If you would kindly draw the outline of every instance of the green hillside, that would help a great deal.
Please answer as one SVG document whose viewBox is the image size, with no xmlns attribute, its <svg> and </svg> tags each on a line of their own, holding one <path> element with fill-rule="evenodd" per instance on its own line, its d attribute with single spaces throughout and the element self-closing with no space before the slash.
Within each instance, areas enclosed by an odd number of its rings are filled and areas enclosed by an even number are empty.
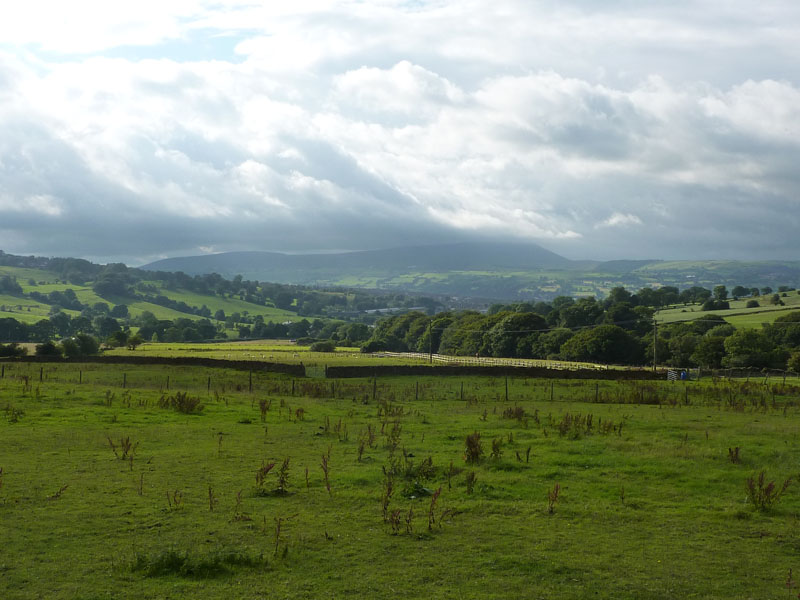
<svg viewBox="0 0 800 600">
<path fill-rule="evenodd" d="M 782 297 L 783 306 L 770 304 L 768 297 L 755 298 L 760 302 L 760 307 L 750 308 L 746 307 L 747 302 L 754 299 L 750 298 L 730 301 L 730 309 L 702 311 L 700 304 L 672 308 L 661 310 L 657 313 L 657 320 L 661 323 L 671 323 L 701 319 L 713 315 L 720 316 L 730 323 L 738 327 L 753 328 L 758 328 L 765 324 L 771 324 L 779 317 L 795 310 L 800 310 L 800 296 L 795 290 Z"/>
<path fill-rule="evenodd" d="M 53 303 L 31 298 L 30 294 L 41 294 L 46 296 L 54 292 L 72 291 L 79 302 L 90 307 L 103 302 L 110 309 L 122 304 L 128 307 L 129 317 L 136 318 L 147 312 L 152 313 L 159 320 L 173 320 L 181 318 L 196 320 L 205 318 L 201 315 L 157 304 L 140 298 L 98 293 L 93 289 L 91 280 L 81 285 L 61 280 L 56 274 L 42 269 L 0 266 L 0 276 L 8 276 L 15 279 L 22 289 L 22 294 L 0 294 L 0 318 L 12 318 L 27 324 L 35 323 L 50 316 Z M 239 298 L 224 297 L 214 294 L 202 294 L 182 289 L 169 289 L 158 282 L 147 282 L 154 287 L 156 294 L 195 308 L 206 307 L 212 316 L 221 309 L 227 316 L 236 313 L 253 317 L 260 315 L 265 321 L 292 322 L 301 319 L 294 311 L 256 304 Z M 72 317 L 78 316 L 80 311 L 61 308 L 64 312 Z"/>
</svg>

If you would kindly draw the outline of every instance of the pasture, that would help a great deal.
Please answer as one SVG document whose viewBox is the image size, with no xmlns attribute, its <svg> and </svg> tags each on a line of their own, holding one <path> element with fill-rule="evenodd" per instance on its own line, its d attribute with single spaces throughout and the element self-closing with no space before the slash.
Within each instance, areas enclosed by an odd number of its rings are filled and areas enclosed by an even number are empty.
<svg viewBox="0 0 800 600">
<path fill-rule="evenodd" d="M 4 598 L 317 598 L 321 597 L 542 598 L 796 598 L 800 564 L 800 493 L 793 483 L 771 508 L 748 500 L 747 479 L 758 492 L 758 473 L 779 486 L 800 473 L 800 387 L 774 381 L 627 382 L 475 377 L 461 378 L 309 379 L 234 370 L 190 367 L 0 362 L 0 596 Z"/>
<path fill-rule="evenodd" d="M 657 322 L 665 324 L 689 320 L 701 319 L 710 315 L 718 315 L 737 327 L 746 328 L 759 328 L 764 324 L 772 324 L 775 319 L 788 313 L 800 309 L 800 297 L 795 290 L 787 293 L 786 297 L 782 297 L 783 306 L 770 304 L 768 296 L 755 298 L 760 303 L 760 307 L 746 308 L 747 302 L 753 298 L 748 298 L 730 301 L 730 309 L 724 310 L 701 311 L 701 304 L 683 306 L 677 306 L 660 310 L 656 314 Z"/>
</svg>

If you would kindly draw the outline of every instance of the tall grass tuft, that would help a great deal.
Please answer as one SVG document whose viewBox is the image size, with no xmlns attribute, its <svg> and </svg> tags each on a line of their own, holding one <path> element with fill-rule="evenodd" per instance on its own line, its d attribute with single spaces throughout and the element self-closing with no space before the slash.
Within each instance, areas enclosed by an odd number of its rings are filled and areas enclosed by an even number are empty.
<svg viewBox="0 0 800 600">
<path fill-rule="evenodd" d="M 470 464 L 475 464 L 480 462 L 483 456 L 483 449 L 480 438 L 480 433 L 474 431 L 474 433 L 467 435 L 465 441 L 465 461 Z"/>
<path fill-rule="evenodd" d="M 747 479 L 745 485 L 747 499 L 757 510 L 764 511 L 770 510 L 781 498 L 788 488 L 791 482 L 791 478 L 787 478 L 779 488 L 774 481 L 766 482 L 766 478 L 765 471 L 762 470 L 757 477 L 752 476 Z"/>
<path fill-rule="evenodd" d="M 202 412 L 204 408 L 200 398 L 195 396 L 189 396 L 188 392 L 183 392 L 177 391 L 174 395 L 168 396 L 166 394 L 162 395 L 158 401 L 159 408 L 167 408 L 172 409 L 183 414 L 198 414 Z"/>
</svg>

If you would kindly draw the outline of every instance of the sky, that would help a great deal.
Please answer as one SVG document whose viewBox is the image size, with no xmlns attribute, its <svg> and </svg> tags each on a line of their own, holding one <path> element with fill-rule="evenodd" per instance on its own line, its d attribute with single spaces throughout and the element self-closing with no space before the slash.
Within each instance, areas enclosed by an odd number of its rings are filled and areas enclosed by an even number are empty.
<svg viewBox="0 0 800 600">
<path fill-rule="evenodd" d="M 78 257 L 136 265 L 160 258 L 237 250 L 324 252 L 479 240 L 532 242 L 572 259 L 800 259 L 800 3 L 795 1 L 694 0 L 420 0 L 192 1 L 26 0 L 5 5 L 0 14 L 0 249 L 10 253 Z"/>
</svg>

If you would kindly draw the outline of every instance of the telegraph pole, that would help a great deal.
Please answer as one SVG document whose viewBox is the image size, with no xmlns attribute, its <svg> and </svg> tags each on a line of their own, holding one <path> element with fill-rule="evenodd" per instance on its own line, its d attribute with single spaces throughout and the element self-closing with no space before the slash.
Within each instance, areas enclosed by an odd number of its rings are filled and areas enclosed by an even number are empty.
<svg viewBox="0 0 800 600">
<path fill-rule="evenodd" d="M 429 322 L 429 364 L 432 364 L 432 319 L 430 319 Z"/>
<path fill-rule="evenodd" d="M 653 319 L 653 371 L 656 372 L 657 356 L 657 323 L 655 314 L 654 312 Z"/>
</svg>

